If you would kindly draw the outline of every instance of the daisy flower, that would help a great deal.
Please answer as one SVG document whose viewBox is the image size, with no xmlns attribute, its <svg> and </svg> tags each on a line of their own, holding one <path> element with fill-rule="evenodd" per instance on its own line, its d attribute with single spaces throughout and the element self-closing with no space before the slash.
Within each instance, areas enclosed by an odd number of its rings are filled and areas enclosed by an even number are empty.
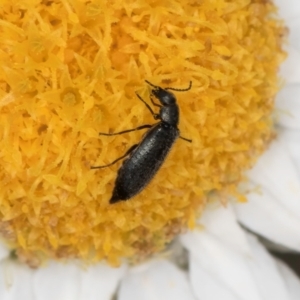
<svg viewBox="0 0 300 300">
<path fill-rule="evenodd" d="M 299 227 L 300 223 L 299 144 L 299 121 L 300 67 L 296 64 L 300 57 L 299 30 L 300 6 L 296 0 L 276 0 L 282 22 L 272 1 L 262 0 L 140 1 L 30 0 L 14 1 L 0 0 L 0 177 L 0 230 L 2 241 L 0 245 L 0 299 L 63 299 L 252 299 L 299 299 L 300 281 L 286 265 L 272 257 L 254 233 L 290 251 L 300 251 Z M 98 132 L 117 132 L 155 122 L 135 94 L 151 104 L 150 93 L 145 80 L 163 87 L 185 88 L 192 80 L 192 90 L 175 94 L 180 110 L 180 129 L 182 136 L 193 139 L 191 144 L 178 140 L 160 171 L 146 188 L 132 200 L 109 204 L 118 165 L 93 171 L 92 166 L 108 164 L 125 153 L 127 149 L 143 138 L 140 131 L 112 137 L 104 136 Z M 276 74 L 287 55 L 287 61 Z M 290 43 L 286 41 L 288 26 Z"/>
</svg>

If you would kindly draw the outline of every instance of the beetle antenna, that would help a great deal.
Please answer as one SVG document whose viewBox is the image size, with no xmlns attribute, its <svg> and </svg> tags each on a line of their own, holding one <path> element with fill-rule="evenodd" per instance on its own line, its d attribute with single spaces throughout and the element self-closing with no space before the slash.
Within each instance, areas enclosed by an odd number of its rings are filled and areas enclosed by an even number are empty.
<svg viewBox="0 0 300 300">
<path fill-rule="evenodd" d="M 172 88 L 170 87 L 165 88 L 165 90 L 170 90 L 177 91 L 181 92 L 190 90 L 192 86 L 192 81 L 190 81 L 189 86 L 187 88 L 183 89 Z"/>
<path fill-rule="evenodd" d="M 183 89 L 172 88 L 170 87 L 164 88 L 164 90 L 170 90 L 177 91 L 181 92 L 190 90 L 192 86 L 192 81 L 190 81 L 189 86 L 187 88 Z M 153 87 L 159 89 L 157 88 L 161 88 L 160 87 L 153 84 L 147 80 L 145 80 L 146 83 Z"/>
<path fill-rule="evenodd" d="M 159 88 L 160 87 L 153 84 L 147 80 L 145 80 L 146 83 L 155 88 Z"/>
</svg>

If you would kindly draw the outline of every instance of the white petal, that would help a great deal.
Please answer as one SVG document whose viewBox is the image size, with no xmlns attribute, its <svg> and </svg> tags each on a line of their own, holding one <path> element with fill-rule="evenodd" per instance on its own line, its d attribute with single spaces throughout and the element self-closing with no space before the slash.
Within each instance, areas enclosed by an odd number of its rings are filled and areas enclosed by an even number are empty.
<svg viewBox="0 0 300 300">
<path fill-rule="evenodd" d="M 280 132 L 280 135 L 284 141 L 289 153 L 288 154 L 293 162 L 293 163 L 297 169 L 297 172 L 300 179 L 300 131 L 298 130 L 285 130 Z"/>
<path fill-rule="evenodd" d="M 300 84 L 290 84 L 285 87 L 277 94 L 275 103 L 279 117 L 278 123 L 284 127 L 294 129 L 300 129 Z"/>
<path fill-rule="evenodd" d="M 15 300 L 19 299 L 26 300 L 30 300 L 35 299 L 34 297 L 32 283 L 33 274 L 33 270 L 23 265 L 13 261 L 10 259 L 6 259 L 8 260 L 3 260 L 0 264 L 0 300 Z"/>
<path fill-rule="evenodd" d="M 205 229 L 200 232 L 191 232 L 181 237 L 183 244 L 190 252 L 190 276 L 193 289 L 198 299 L 204 300 L 217 299 L 262 300 L 247 262 L 250 258 L 251 252 L 248 246 L 244 245 L 247 241 L 243 235 L 241 235 L 242 230 L 236 222 L 231 210 L 223 208 L 219 208 L 219 216 L 224 215 L 221 219 L 215 219 L 216 223 L 214 227 L 219 229 L 219 233 L 213 228 L 214 235 L 210 233 L 210 227 L 204 221 Z M 235 238 L 242 247 L 239 247 L 223 240 L 229 237 L 230 241 Z M 223 220 L 230 219 L 226 215 L 231 216 L 231 221 L 222 223 Z M 205 214 L 209 214 L 208 208 Z M 225 228 L 229 228 L 227 234 Z M 240 232 L 236 236 L 234 232 Z"/>
<path fill-rule="evenodd" d="M 288 54 L 287 58 L 284 62 L 280 67 L 280 77 L 282 77 L 287 84 L 300 83 L 300 63 L 299 65 L 300 59 L 300 50 L 296 50 L 293 46 L 289 46 L 286 50 Z"/>
<path fill-rule="evenodd" d="M 42 267 L 36 270 L 34 274 L 33 282 L 33 286 L 36 300 L 79 300 L 80 280 L 80 274 L 81 270 L 73 261 L 67 264 L 63 264 L 55 262 L 51 262 L 46 267 Z"/>
<path fill-rule="evenodd" d="M 300 290 L 300 281 L 296 274 L 288 267 L 282 262 L 280 260 L 276 260 L 278 269 L 282 276 L 286 284 L 288 292 L 289 292 L 290 296 L 290 300 L 299 300 Z"/>
<path fill-rule="evenodd" d="M 204 228 L 205 232 L 219 240 L 223 243 L 234 249 L 238 251 L 244 252 L 245 255 L 249 255 L 250 251 L 247 240 L 242 229 L 238 225 L 237 227 L 236 217 L 233 210 L 229 204 L 226 208 L 220 206 L 220 203 L 214 203 L 207 206 L 199 221 L 198 221 Z M 181 236 L 184 240 L 185 235 Z M 202 231 L 199 233 L 203 233 Z"/>
<path fill-rule="evenodd" d="M 5 245 L 0 241 L 0 261 L 1 261 L 9 256 L 9 252 L 10 252 L 7 246 Z"/>
<path fill-rule="evenodd" d="M 198 262 L 197 257 L 190 253 L 189 265 L 190 264 L 189 270 L 190 274 L 190 280 L 193 287 L 195 295 L 196 295 L 197 299 L 206 300 L 216 299 L 229 300 L 242 300 L 245 298 L 240 298 L 231 288 L 227 286 L 227 284 L 223 282 L 208 270 L 205 269 L 201 264 L 201 262 Z"/>
<path fill-rule="evenodd" d="M 300 15 L 298 18 L 290 20 L 288 20 L 288 27 L 290 32 L 289 36 L 289 40 L 292 46 L 293 45 L 299 52 L 300 50 Z M 297 66 L 298 70 L 300 67 L 298 64 Z M 298 63 L 299 65 L 299 60 Z"/>
<path fill-rule="evenodd" d="M 276 243 L 280 244 L 292 249 L 300 251 L 300 238 L 299 236 L 300 220 L 277 202 L 274 197 L 268 194 L 268 192 L 264 191 L 264 195 L 260 195 L 256 193 L 251 193 L 248 197 L 249 202 L 245 204 L 238 204 L 235 206 L 238 218 L 244 226 Z"/>
<path fill-rule="evenodd" d="M 248 176 L 251 181 L 269 192 L 270 195 L 274 196 L 277 201 L 279 201 L 282 206 L 289 210 L 292 215 L 296 215 L 300 220 L 300 182 L 297 170 L 290 156 L 283 137 L 279 135 L 277 139 L 271 143 L 270 147 L 259 159 L 253 169 L 248 172 Z"/>
<path fill-rule="evenodd" d="M 90 266 L 87 270 L 82 270 L 82 275 L 81 290 L 79 300 L 111 300 L 114 293 L 115 293 L 120 280 L 123 276 L 126 269 L 125 265 L 123 265 L 119 268 L 112 268 L 103 264 L 99 264 L 94 266 Z"/>
<path fill-rule="evenodd" d="M 273 142 L 268 150 L 264 153 L 255 166 L 249 173 L 250 180 L 258 186 L 259 191 L 254 191 L 247 195 L 248 199 L 248 203 L 242 204 L 238 203 L 234 206 L 239 220 L 242 224 L 253 231 L 258 233 L 275 242 L 290 248 L 300 251 L 300 237 L 299 233 L 300 223 L 300 184 L 297 170 L 290 158 L 289 152 L 284 143 L 284 137 L 280 136 L 277 141 Z"/>
<path fill-rule="evenodd" d="M 289 300 L 289 295 L 285 284 L 274 260 L 257 240 L 253 237 L 245 234 L 239 244 L 243 245 L 246 240 L 248 252 L 244 252 L 245 246 L 239 248 L 234 246 L 226 241 L 226 237 L 240 231 L 242 231 L 230 210 L 221 208 L 220 211 L 231 216 L 232 220 L 228 222 L 230 224 L 223 223 L 228 217 L 222 218 L 223 220 L 216 219 L 212 231 L 205 221 L 205 230 L 186 234 L 181 239 L 184 245 L 190 252 L 190 278 L 194 292 L 198 299 L 205 300 L 217 299 L 228 300 L 262 300 L 266 299 L 279 300 Z M 235 238 L 241 240 L 241 232 Z M 229 228 L 227 234 L 225 228 Z M 234 238 L 230 236 L 230 241 Z M 235 225 L 236 229 L 231 228 Z"/>
<path fill-rule="evenodd" d="M 262 299 L 283 300 L 289 300 L 289 293 L 286 286 L 285 282 L 281 274 L 278 270 L 276 261 L 258 241 L 253 235 L 247 234 L 249 243 L 251 247 L 252 251 L 252 256 L 249 262 L 253 275 L 255 279 L 261 295 L 262 295 Z"/>
<path fill-rule="evenodd" d="M 279 9 L 279 12 L 280 16 L 286 19 L 296 18 L 299 17 L 300 13 L 300 9 L 299 0 L 274 0 L 274 2 Z"/>
<path fill-rule="evenodd" d="M 195 300 L 192 294 L 187 278 L 186 274 L 169 262 L 165 260 L 153 260 L 147 264 L 133 268 L 126 276 L 122 282 L 118 296 L 118 300 L 164 300 L 168 299 L 177 300 Z"/>
</svg>

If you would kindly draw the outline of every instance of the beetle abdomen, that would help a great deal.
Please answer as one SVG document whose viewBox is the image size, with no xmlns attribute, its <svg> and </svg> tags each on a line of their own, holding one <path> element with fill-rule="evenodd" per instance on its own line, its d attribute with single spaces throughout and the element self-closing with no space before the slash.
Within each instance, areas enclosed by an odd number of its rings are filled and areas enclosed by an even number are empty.
<svg viewBox="0 0 300 300">
<path fill-rule="evenodd" d="M 140 192 L 148 184 L 158 171 L 174 143 L 179 136 L 179 131 L 176 127 L 163 123 L 158 123 L 146 133 L 142 141 L 124 162 L 120 169 L 119 169 L 114 189 L 113 194 L 110 200 L 111 204 L 122 200 L 126 200 L 131 198 Z"/>
</svg>

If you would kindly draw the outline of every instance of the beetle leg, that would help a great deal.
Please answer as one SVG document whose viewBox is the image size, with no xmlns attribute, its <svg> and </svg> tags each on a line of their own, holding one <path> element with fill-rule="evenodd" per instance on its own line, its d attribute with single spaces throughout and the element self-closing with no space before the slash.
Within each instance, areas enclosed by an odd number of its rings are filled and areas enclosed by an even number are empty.
<svg viewBox="0 0 300 300">
<path fill-rule="evenodd" d="M 149 105 L 149 104 L 144 101 L 140 95 L 136 93 L 137 97 L 143 102 L 151 113 L 153 115 L 154 119 L 159 119 L 159 115 L 155 113 L 154 112 L 150 106 Z M 152 99 L 151 100 L 152 102 Z"/>
<path fill-rule="evenodd" d="M 120 160 L 124 158 L 130 154 L 138 145 L 139 144 L 136 144 L 134 145 L 128 149 L 126 153 L 122 156 L 118 158 L 112 162 L 106 165 L 100 166 L 92 166 L 89 168 L 94 169 L 104 168 L 110 166 L 114 164 Z"/>
<path fill-rule="evenodd" d="M 161 108 L 162 106 L 162 105 L 155 103 L 151 95 L 150 98 L 153 105 Z"/>
<path fill-rule="evenodd" d="M 147 124 L 145 125 L 143 125 L 136 128 L 122 131 L 114 133 L 99 133 L 99 135 L 103 135 L 110 136 L 122 134 L 138 130 L 143 130 L 141 129 L 149 128 L 153 127 L 153 125 Z"/>
<path fill-rule="evenodd" d="M 191 143 L 193 141 L 190 139 L 188 139 L 181 136 L 178 137 L 186 141 Z"/>
</svg>

